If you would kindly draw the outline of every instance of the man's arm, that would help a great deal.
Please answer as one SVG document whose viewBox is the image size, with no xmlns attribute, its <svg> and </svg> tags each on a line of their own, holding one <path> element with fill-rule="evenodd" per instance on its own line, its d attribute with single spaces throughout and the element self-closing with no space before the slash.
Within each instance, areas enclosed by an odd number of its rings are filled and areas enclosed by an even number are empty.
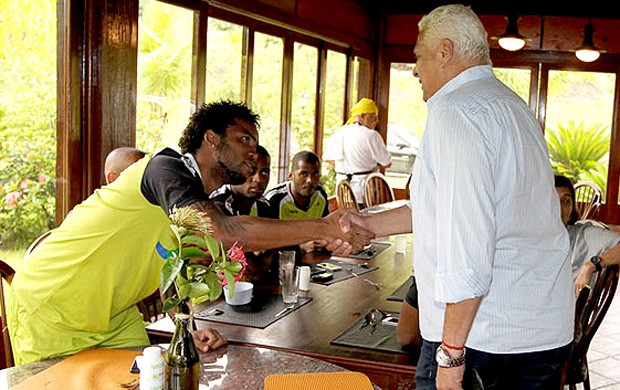
<svg viewBox="0 0 620 390">
<path fill-rule="evenodd" d="M 191 206 L 207 213 L 211 220 L 214 237 L 223 241 L 227 248 L 236 242 L 243 247 L 244 251 L 259 251 L 268 249 L 294 245 L 313 240 L 325 240 L 333 247 L 337 247 L 339 254 L 346 254 L 359 251 L 375 236 L 371 231 L 347 220 L 349 211 L 339 210 L 324 218 L 298 221 L 285 221 L 247 216 L 238 216 L 232 217 L 226 216 L 210 201 L 193 202 Z M 348 221 L 343 224 L 340 219 Z"/>
<path fill-rule="evenodd" d="M 446 304 L 442 341 L 444 351 L 451 357 L 456 358 L 462 356 L 465 352 L 464 346 L 471 328 L 474 319 L 481 301 L 483 297 L 478 297 L 451 304 Z M 465 368 L 465 364 L 457 367 L 447 368 L 438 367 L 436 379 L 437 388 L 461 388 Z"/>
</svg>

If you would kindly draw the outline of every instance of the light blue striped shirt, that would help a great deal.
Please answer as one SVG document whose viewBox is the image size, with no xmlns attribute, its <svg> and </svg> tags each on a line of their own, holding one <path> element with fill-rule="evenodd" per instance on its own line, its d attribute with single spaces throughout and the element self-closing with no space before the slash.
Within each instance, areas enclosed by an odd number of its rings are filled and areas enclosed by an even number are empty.
<svg viewBox="0 0 620 390">
<path fill-rule="evenodd" d="M 463 72 L 445 85 L 428 100 L 428 120 L 414 168 L 411 188 L 414 235 L 414 264 L 419 293 L 421 331 L 423 338 L 429 341 L 441 341 L 445 303 L 454 303 L 478 296 L 484 296 L 465 345 L 472 348 L 493 353 L 515 353 L 539 351 L 564 346 L 572 340 L 574 309 L 570 264 L 566 261 L 569 245 L 567 232 L 561 221 L 558 196 L 554 188 L 553 175 L 541 129 L 532 111 L 516 94 L 496 79 L 490 66 L 476 66 Z"/>
</svg>

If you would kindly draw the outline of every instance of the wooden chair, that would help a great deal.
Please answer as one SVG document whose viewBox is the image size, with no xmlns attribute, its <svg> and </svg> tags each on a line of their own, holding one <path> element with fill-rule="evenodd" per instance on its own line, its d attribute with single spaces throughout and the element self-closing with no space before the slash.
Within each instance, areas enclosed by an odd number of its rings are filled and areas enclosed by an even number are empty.
<svg viewBox="0 0 620 390">
<path fill-rule="evenodd" d="M 409 174 L 405 187 L 405 199 L 410 199 L 410 187 L 412 178 L 412 174 Z"/>
<path fill-rule="evenodd" d="M 343 180 L 338 183 L 337 189 L 337 200 L 338 208 L 350 208 L 359 209 L 359 206 L 352 189 L 348 180 Z"/>
<path fill-rule="evenodd" d="M 601 203 L 602 192 L 599 186 L 592 182 L 588 181 L 582 181 L 575 184 L 575 205 L 580 215 L 580 219 L 596 219 Z"/>
<path fill-rule="evenodd" d="M 26 262 L 28 257 L 33 250 L 46 238 L 50 235 L 51 231 L 52 230 L 49 230 L 43 233 L 33 241 L 27 249 L 24 255 L 24 262 Z"/>
<path fill-rule="evenodd" d="M 155 292 L 138 303 L 138 308 L 143 316 L 143 320 L 146 322 L 152 323 L 162 318 L 167 314 L 163 312 L 163 303 L 159 289 L 155 291 Z"/>
<path fill-rule="evenodd" d="M 369 207 L 384 203 L 395 201 L 395 196 L 384 175 L 379 172 L 374 172 L 367 175 L 364 182 L 364 191 L 365 197 L 364 201 L 365 207 Z"/>
<path fill-rule="evenodd" d="M 590 390 L 589 374 L 587 360 L 587 352 L 591 341 L 602 322 L 610 306 L 618 285 L 619 271 L 618 265 L 605 267 L 597 275 L 592 288 L 585 287 L 581 292 L 576 302 L 575 315 L 575 327 L 572 353 L 565 365 L 562 374 L 562 388 L 567 384 L 571 390 L 576 390 L 576 385 L 582 383 L 584 390 Z"/>
<path fill-rule="evenodd" d="M 8 328 L 8 323 L 6 315 L 6 307 L 4 291 L 4 284 L 10 285 L 15 272 L 13 268 L 4 261 L 0 260 L 0 316 L 1 314 L 0 323 L 2 330 L 2 344 L 4 351 L 3 355 L 0 359 L 0 368 L 14 367 L 14 363 L 12 350 Z"/>
</svg>

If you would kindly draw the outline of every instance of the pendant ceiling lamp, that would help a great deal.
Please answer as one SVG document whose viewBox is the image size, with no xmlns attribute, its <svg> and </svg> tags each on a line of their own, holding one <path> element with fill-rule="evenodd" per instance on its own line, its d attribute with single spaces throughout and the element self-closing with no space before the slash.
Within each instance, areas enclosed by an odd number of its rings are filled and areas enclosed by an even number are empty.
<svg viewBox="0 0 620 390">
<path fill-rule="evenodd" d="M 504 34 L 498 38 L 498 44 L 504 49 L 510 51 L 516 51 L 521 49 L 525 46 L 526 38 L 519 33 L 517 23 L 518 25 L 518 17 L 515 15 L 508 15 L 508 25 L 506 30 Z"/>
<path fill-rule="evenodd" d="M 576 50 L 575 54 L 578 59 L 584 62 L 592 62 L 597 60 L 600 56 L 601 51 L 594 45 L 593 38 L 593 26 L 590 20 L 586 25 L 584 29 L 584 38 L 582 43 L 580 47 Z"/>
</svg>

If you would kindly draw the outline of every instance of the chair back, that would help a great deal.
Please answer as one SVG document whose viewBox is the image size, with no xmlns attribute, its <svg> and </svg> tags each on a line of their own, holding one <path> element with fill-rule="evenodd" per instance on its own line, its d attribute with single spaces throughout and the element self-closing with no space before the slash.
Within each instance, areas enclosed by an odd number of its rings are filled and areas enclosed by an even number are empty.
<svg viewBox="0 0 620 390">
<path fill-rule="evenodd" d="M 365 206 L 369 207 L 384 203 L 395 201 L 395 196 L 384 175 L 379 172 L 373 172 L 366 176 L 364 184 L 364 193 L 365 197 L 364 202 Z"/>
<path fill-rule="evenodd" d="M 5 284 L 10 285 L 15 272 L 13 268 L 4 261 L 0 260 L 0 316 L 1 314 L 0 323 L 2 330 L 2 341 L 4 352 L 0 361 L 0 368 L 14 367 L 14 363 L 12 349 L 8 327 L 8 323 L 6 315 L 6 306 L 4 290 Z"/>
<path fill-rule="evenodd" d="M 596 219 L 601 203 L 602 192 L 599 186 L 592 182 L 588 181 L 582 181 L 575 184 L 575 205 L 580 215 L 580 219 Z"/>
<path fill-rule="evenodd" d="M 33 241 L 27 249 L 24 255 L 24 263 L 27 261 L 28 257 L 33 250 L 45 239 L 49 236 L 52 230 L 49 230 L 43 233 Z"/>
<path fill-rule="evenodd" d="M 583 383 L 585 389 L 589 389 L 589 375 L 586 355 L 591 341 L 602 322 L 610 306 L 618 285 L 619 271 L 618 265 L 606 266 L 597 275 L 592 288 L 584 287 L 576 301 L 575 316 L 575 325 L 573 347 L 570 357 L 566 363 L 562 375 L 563 384 L 569 385 L 570 389 L 576 389 L 576 384 Z"/>
<path fill-rule="evenodd" d="M 356 199 L 353 191 L 348 180 L 343 180 L 338 183 L 337 189 L 337 202 L 338 208 L 349 208 L 360 209 Z"/>
</svg>

